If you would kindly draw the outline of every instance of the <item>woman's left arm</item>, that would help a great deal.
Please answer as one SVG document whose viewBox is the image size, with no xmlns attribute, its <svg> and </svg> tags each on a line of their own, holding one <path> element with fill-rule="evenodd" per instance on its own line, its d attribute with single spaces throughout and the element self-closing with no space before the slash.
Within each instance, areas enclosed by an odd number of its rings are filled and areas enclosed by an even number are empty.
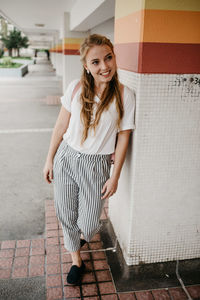
<svg viewBox="0 0 200 300">
<path fill-rule="evenodd" d="M 120 131 L 118 134 L 117 144 L 115 150 L 115 161 L 112 174 L 110 178 L 108 179 L 104 185 L 102 190 L 102 194 L 104 194 L 101 199 L 103 199 L 102 200 L 111 196 L 116 192 L 121 171 L 125 158 L 128 146 L 131 130 L 122 130 L 124 131 Z"/>
</svg>

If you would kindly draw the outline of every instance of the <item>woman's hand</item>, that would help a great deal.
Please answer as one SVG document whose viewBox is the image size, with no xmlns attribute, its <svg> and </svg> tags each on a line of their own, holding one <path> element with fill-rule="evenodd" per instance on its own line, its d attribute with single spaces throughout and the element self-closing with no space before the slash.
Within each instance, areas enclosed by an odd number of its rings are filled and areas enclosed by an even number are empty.
<svg viewBox="0 0 200 300">
<path fill-rule="evenodd" d="M 52 182 L 53 178 L 53 163 L 54 162 L 50 161 L 47 160 L 44 167 L 43 172 L 44 179 L 50 184 Z"/>
<path fill-rule="evenodd" d="M 104 185 L 102 190 L 102 194 L 104 194 L 101 198 L 102 200 L 107 198 L 111 196 L 116 192 L 118 184 L 118 179 L 116 179 L 112 177 L 108 179 Z"/>
</svg>

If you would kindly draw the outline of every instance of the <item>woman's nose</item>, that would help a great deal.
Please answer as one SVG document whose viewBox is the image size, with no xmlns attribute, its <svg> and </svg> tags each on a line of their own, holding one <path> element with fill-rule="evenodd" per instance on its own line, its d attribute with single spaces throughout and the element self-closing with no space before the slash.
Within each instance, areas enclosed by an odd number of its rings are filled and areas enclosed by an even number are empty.
<svg viewBox="0 0 200 300">
<path fill-rule="evenodd" d="M 105 70 L 104 69 L 106 70 L 107 68 L 107 63 L 104 61 L 102 61 L 101 64 L 101 69 Z"/>
</svg>

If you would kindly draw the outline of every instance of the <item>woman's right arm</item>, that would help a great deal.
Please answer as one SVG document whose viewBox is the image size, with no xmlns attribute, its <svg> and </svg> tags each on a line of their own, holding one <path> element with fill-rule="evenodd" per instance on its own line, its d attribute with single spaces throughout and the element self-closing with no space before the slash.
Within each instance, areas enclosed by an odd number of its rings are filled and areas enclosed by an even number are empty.
<svg viewBox="0 0 200 300">
<path fill-rule="evenodd" d="M 43 171 L 44 179 L 49 183 L 51 183 L 53 179 L 53 160 L 56 152 L 62 140 L 63 136 L 63 135 L 66 131 L 68 127 L 71 115 L 71 113 L 69 112 L 62 106 L 55 125 L 53 131 L 50 143 L 49 150 L 47 156 L 45 165 Z"/>
</svg>

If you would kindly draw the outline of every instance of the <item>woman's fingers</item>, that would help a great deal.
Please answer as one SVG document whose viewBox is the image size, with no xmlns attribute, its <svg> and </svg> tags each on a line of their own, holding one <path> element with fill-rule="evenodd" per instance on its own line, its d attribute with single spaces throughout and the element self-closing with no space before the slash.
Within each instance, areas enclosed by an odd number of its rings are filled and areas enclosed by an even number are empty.
<svg viewBox="0 0 200 300">
<path fill-rule="evenodd" d="M 49 178 L 52 182 L 53 178 L 53 172 L 52 168 L 49 172 Z"/>
</svg>

